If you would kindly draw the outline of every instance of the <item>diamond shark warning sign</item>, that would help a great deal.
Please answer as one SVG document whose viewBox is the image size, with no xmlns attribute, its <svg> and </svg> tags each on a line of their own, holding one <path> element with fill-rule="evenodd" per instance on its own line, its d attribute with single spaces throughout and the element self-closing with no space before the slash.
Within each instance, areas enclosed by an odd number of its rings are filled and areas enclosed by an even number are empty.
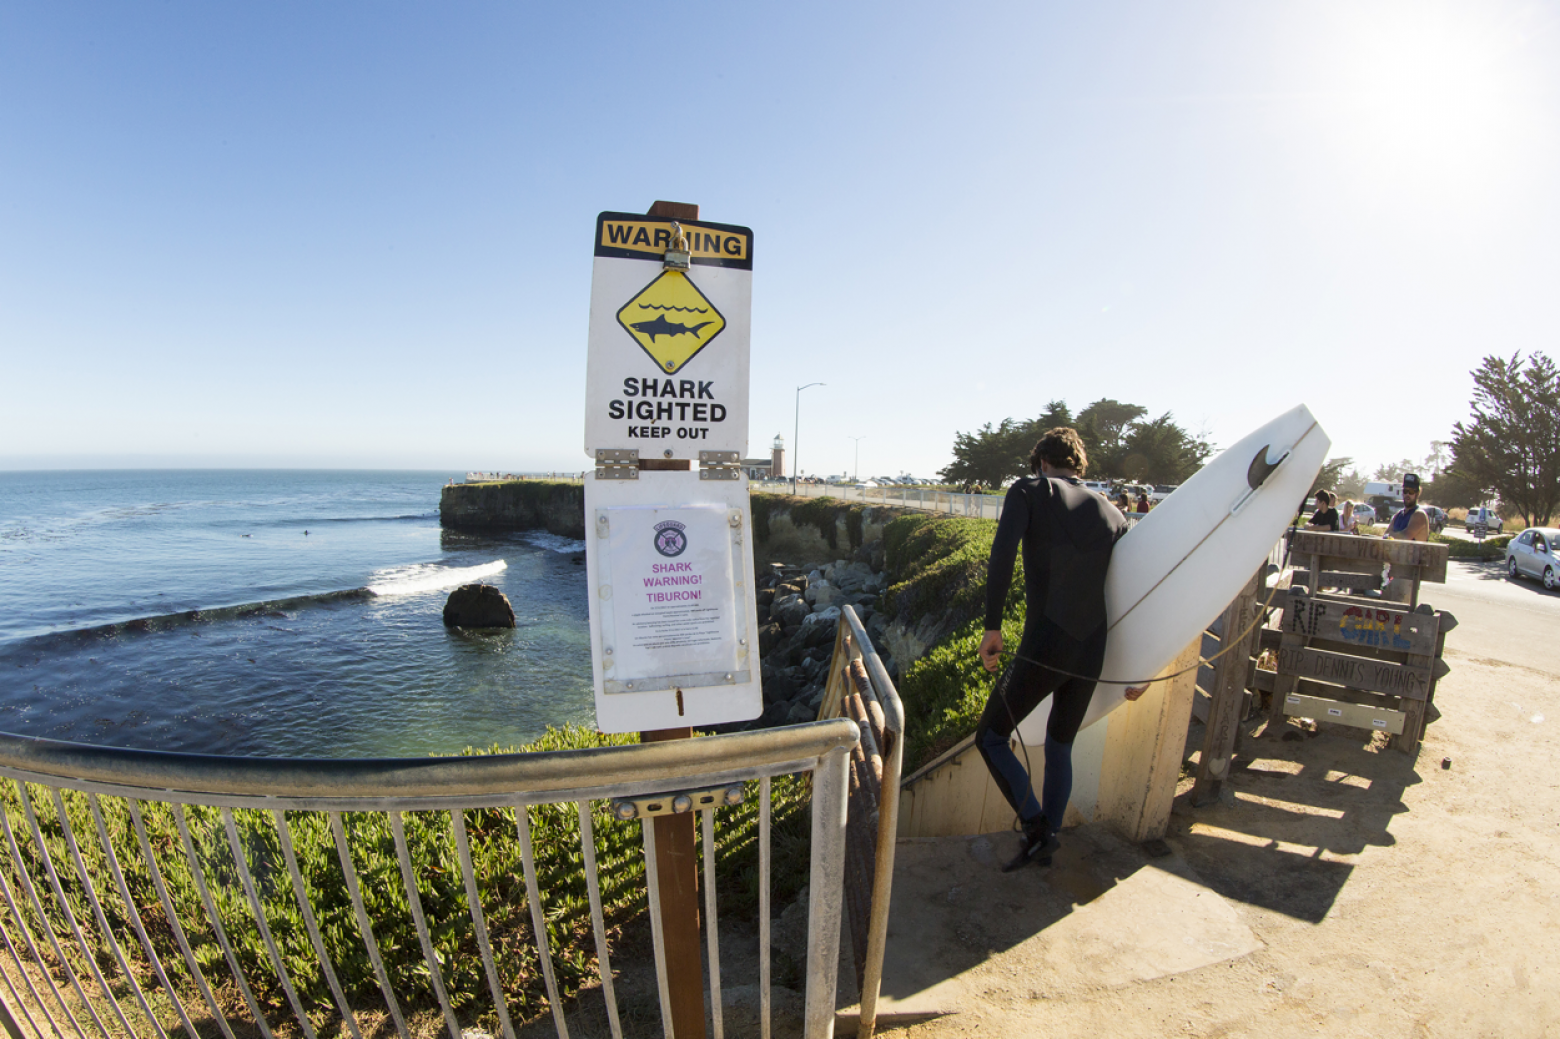
<svg viewBox="0 0 1560 1039">
<path fill-rule="evenodd" d="M 599 214 L 594 229 L 586 392 L 584 451 L 594 460 L 600 451 L 638 452 L 641 458 L 709 463 L 745 458 L 748 449 L 752 281 L 754 249 L 753 230 L 737 225 L 608 211 Z"/>
<path fill-rule="evenodd" d="M 617 322 L 640 346 L 664 373 L 674 374 L 717 337 L 726 326 L 725 318 L 687 274 L 679 270 L 669 269 L 664 271 L 617 312 Z"/>
</svg>

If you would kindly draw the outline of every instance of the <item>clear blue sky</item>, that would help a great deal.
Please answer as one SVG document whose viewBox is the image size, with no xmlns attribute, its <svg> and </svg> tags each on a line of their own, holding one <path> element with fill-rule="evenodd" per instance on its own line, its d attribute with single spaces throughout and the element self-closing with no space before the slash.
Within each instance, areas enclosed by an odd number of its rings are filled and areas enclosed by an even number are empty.
<svg viewBox="0 0 1560 1039">
<path fill-rule="evenodd" d="M 801 466 L 811 472 L 848 471 L 858 435 L 862 473 L 932 472 L 947 462 L 955 431 L 1037 414 L 1052 397 L 1079 408 L 1105 395 L 1166 412 L 1222 445 L 1299 400 L 1318 414 L 1340 453 L 1367 464 L 1422 455 L 1469 411 L 1470 371 L 1485 354 L 1560 350 L 1560 7 L 1553 3 L 810 4 L 13 3 L 0 7 L 0 467 L 181 464 L 580 469 L 592 220 L 600 209 L 641 210 L 659 198 L 701 203 L 704 217 L 755 229 L 752 451 L 791 431 L 797 384 L 826 381 L 802 395 Z"/>
</svg>

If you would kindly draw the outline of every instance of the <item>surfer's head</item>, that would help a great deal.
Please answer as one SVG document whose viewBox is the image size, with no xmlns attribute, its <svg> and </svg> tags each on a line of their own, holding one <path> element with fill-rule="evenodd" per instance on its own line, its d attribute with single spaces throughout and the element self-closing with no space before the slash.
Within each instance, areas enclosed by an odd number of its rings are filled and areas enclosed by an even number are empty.
<svg viewBox="0 0 1560 1039">
<path fill-rule="evenodd" d="M 1029 461 L 1032 473 L 1039 473 L 1042 461 L 1054 469 L 1069 470 L 1079 476 L 1084 476 L 1087 466 L 1087 459 L 1084 444 L 1077 431 L 1069 427 L 1054 427 L 1044 433 L 1030 454 Z"/>
</svg>

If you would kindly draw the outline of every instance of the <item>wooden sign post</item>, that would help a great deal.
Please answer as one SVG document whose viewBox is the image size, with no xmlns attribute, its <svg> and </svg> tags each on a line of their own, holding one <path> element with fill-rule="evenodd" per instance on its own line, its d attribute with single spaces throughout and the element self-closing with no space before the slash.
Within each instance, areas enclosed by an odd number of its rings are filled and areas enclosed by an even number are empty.
<svg viewBox="0 0 1560 1039">
<path fill-rule="evenodd" d="M 1203 805 L 1219 799 L 1228 780 L 1237 742 L 1251 656 L 1260 635 L 1260 626 L 1253 623 L 1265 604 L 1258 601 L 1264 586 L 1265 562 L 1221 616 L 1220 657 L 1216 663 L 1214 683 L 1192 798 L 1194 804 Z"/>
<path fill-rule="evenodd" d="M 697 881 L 694 812 L 677 815 L 657 815 L 647 822 L 654 826 L 662 930 L 671 1018 L 676 1039 L 705 1039 L 704 991 L 700 942 L 700 912 Z M 684 221 L 696 221 L 699 217 L 699 205 L 656 201 L 646 215 Z M 640 735 L 642 744 L 692 738 L 691 727 L 643 731 Z M 639 468 L 643 471 L 691 470 L 690 459 L 640 459 Z"/>
<path fill-rule="evenodd" d="M 750 719 L 761 713 L 750 495 L 740 462 L 747 449 L 752 235 L 750 228 L 700 221 L 698 205 L 658 202 L 644 215 L 605 211 L 596 218 L 586 394 L 585 450 L 597 467 L 586 479 L 587 568 L 597 729 L 604 732 L 639 732 L 643 743 L 692 738 L 692 728 Z M 655 928 L 665 969 L 662 1007 L 671 1033 L 679 1039 L 704 1039 L 705 1020 L 694 812 L 643 815 L 648 848 L 653 841 Z"/>
</svg>

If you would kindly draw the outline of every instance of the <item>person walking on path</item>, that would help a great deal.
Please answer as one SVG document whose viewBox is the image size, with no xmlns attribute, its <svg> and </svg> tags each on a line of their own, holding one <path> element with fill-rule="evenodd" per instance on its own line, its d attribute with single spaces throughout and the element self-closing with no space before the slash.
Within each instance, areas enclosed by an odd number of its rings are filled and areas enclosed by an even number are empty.
<svg viewBox="0 0 1560 1039">
<path fill-rule="evenodd" d="M 1103 662 L 1106 642 L 1105 575 L 1115 543 L 1129 527 L 1123 514 L 1102 496 L 1090 493 L 1080 482 L 1088 464 L 1082 440 L 1073 428 L 1056 427 L 1043 434 L 1030 456 L 1032 476 L 1015 481 L 1007 494 L 989 558 L 984 634 L 977 653 L 985 669 L 996 674 L 1004 647 L 1001 622 L 1018 550 L 1023 551 L 1026 615 L 1023 635 L 1017 652 L 995 683 L 976 728 L 976 743 L 996 784 L 1015 811 L 1023 833 L 1019 855 L 1004 868 L 1012 871 L 1030 862 L 1049 863 L 1072 787 L 1071 746 L 1089 705 Z M 1008 742 L 1019 725 L 1047 696 L 1053 696 L 1045 743 L 1044 779 L 1040 798 L 1036 799 L 1032 778 Z M 1131 700 L 1142 694 L 1141 688 L 1127 692 Z"/>
</svg>

